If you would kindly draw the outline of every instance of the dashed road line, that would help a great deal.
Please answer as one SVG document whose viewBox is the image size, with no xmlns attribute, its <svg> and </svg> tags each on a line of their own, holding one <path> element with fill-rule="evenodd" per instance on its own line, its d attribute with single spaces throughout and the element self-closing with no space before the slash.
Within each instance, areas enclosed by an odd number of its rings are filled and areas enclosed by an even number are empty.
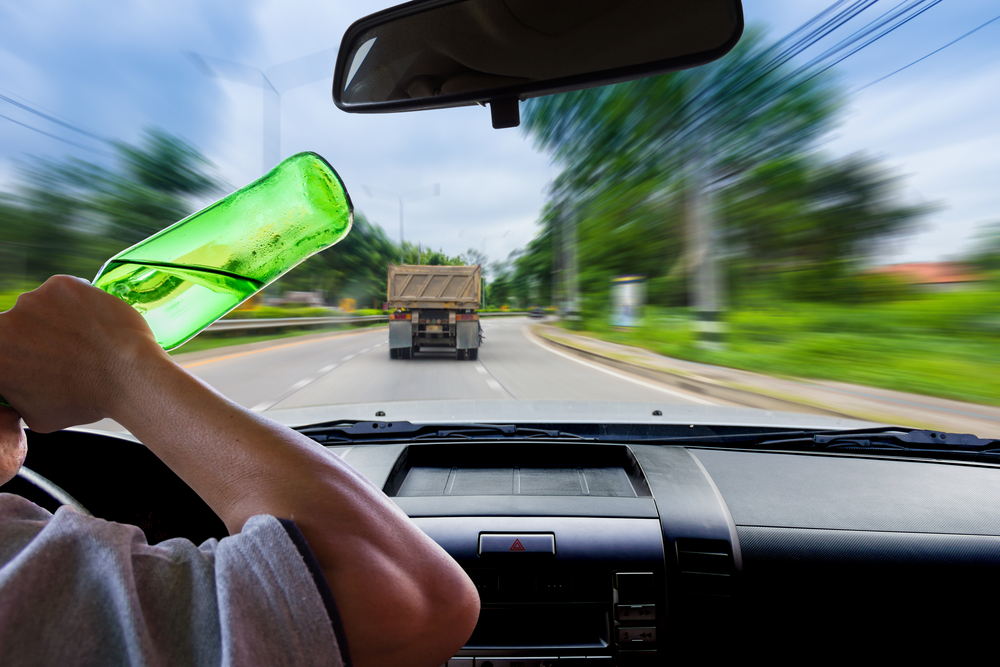
<svg viewBox="0 0 1000 667">
<path fill-rule="evenodd" d="M 315 378 L 305 378 L 295 383 L 290 387 L 288 391 L 292 392 L 297 391 L 302 388 L 309 384 L 315 380 Z"/>
</svg>

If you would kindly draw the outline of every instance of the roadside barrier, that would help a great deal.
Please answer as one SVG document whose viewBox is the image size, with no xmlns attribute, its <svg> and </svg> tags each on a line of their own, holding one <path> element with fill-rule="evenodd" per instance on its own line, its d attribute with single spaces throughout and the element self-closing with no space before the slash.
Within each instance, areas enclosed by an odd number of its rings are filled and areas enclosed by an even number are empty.
<svg viewBox="0 0 1000 667">
<path fill-rule="evenodd" d="M 207 328 L 200 335 L 205 333 L 252 332 L 266 332 L 286 328 L 316 328 L 339 325 L 362 326 L 384 323 L 388 323 L 388 315 L 352 316 L 281 318 L 229 319 L 218 320 Z M 527 311 L 512 312 L 503 312 L 480 313 L 481 318 L 527 315 Z"/>
</svg>

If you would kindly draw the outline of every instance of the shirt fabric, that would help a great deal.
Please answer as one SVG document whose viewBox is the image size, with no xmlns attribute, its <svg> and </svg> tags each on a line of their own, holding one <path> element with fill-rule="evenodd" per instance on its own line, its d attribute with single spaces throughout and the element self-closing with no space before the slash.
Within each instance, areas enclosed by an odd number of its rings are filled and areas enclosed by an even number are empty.
<svg viewBox="0 0 1000 667">
<path fill-rule="evenodd" d="M 183 539 L 172 539 L 150 546 L 138 527 L 101 520 L 62 506 L 54 515 L 17 495 L 0 494 L 0 662 L 4 665 L 234 665 L 321 665 L 338 667 L 351 665 L 338 613 L 326 582 L 305 540 L 293 523 L 268 516 L 251 517 L 239 534 L 197 545 Z"/>
</svg>

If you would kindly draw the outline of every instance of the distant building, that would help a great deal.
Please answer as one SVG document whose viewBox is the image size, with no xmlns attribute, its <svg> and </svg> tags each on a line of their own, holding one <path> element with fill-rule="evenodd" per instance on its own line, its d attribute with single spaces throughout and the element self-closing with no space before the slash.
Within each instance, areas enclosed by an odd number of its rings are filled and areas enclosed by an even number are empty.
<svg viewBox="0 0 1000 667">
<path fill-rule="evenodd" d="M 906 283 L 930 291 L 953 291 L 970 288 L 986 278 L 977 274 L 966 264 L 959 262 L 946 262 L 919 262 L 889 265 L 873 268 L 866 273 L 872 274 L 893 276 Z"/>
</svg>

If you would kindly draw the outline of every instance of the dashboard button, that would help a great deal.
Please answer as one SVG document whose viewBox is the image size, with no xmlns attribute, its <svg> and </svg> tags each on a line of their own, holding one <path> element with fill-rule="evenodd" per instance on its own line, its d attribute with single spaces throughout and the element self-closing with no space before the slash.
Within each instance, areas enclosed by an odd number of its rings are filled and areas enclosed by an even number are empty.
<svg viewBox="0 0 1000 667">
<path fill-rule="evenodd" d="M 656 631 L 655 627 L 627 627 L 621 626 L 617 628 L 618 644 L 652 643 L 656 641 Z"/>
<path fill-rule="evenodd" d="M 624 604 L 647 604 L 655 601 L 658 596 L 656 594 L 653 573 L 616 573 L 616 587 L 618 591 L 618 602 Z"/>
<path fill-rule="evenodd" d="M 643 605 L 626 605 L 618 604 L 616 607 L 617 620 L 624 622 L 645 622 L 652 621 L 656 619 L 655 605 L 651 604 Z"/>
<path fill-rule="evenodd" d="M 555 541 L 553 533 L 535 534 L 481 533 L 479 543 L 479 554 L 544 554 L 555 555 Z"/>
</svg>

